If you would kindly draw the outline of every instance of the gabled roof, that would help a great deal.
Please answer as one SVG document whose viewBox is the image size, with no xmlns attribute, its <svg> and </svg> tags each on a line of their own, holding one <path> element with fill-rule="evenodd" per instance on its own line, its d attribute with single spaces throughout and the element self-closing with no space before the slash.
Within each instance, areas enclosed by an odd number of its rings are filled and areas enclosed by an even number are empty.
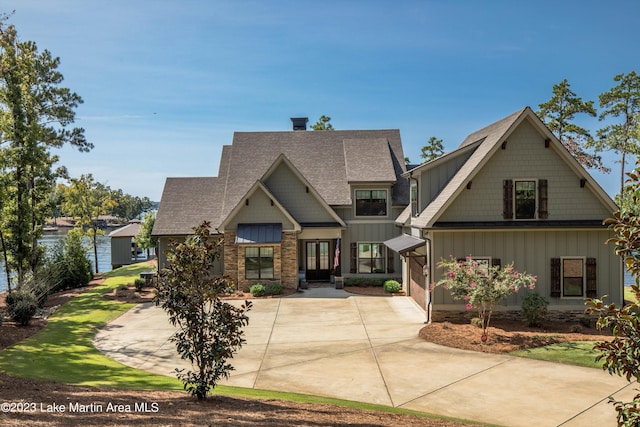
<svg viewBox="0 0 640 427">
<path fill-rule="evenodd" d="M 141 222 L 132 222 L 132 223 L 117 229 L 109 233 L 109 237 L 114 238 L 129 238 L 137 236 L 140 232 L 141 228 Z"/>
<path fill-rule="evenodd" d="M 352 176 L 347 167 L 347 154 L 352 166 L 360 168 L 360 163 L 353 158 L 354 146 L 361 149 L 360 155 L 365 159 L 387 157 L 382 168 L 372 167 L 379 172 L 368 172 L 367 178 L 377 181 L 395 182 L 392 198 L 395 205 L 408 204 L 408 183 L 400 177 L 405 169 L 399 130 L 366 130 L 359 131 L 236 132 L 226 158 L 221 159 L 219 176 L 227 184 L 220 218 L 225 218 L 252 185 L 266 173 L 280 155 L 285 155 L 290 162 L 305 178 L 327 204 L 334 206 L 351 205 L 351 197 L 348 176 Z M 380 152 L 383 142 L 386 141 L 386 149 Z"/>
<path fill-rule="evenodd" d="M 269 177 L 276 171 L 281 164 L 285 164 L 308 190 L 308 191 L 317 201 L 325 211 L 329 217 L 330 217 L 339 225 L 346 228 L 346 224 L 344 222 L 328 204 L 313 186 L 291 162 L 284 154 L 281 154 L 261 178 L 260 182 L 267 182 Z M 299 218 L 294 218 L 298 221 L 302 220 Z"/>
<path fill-rule="evenodd" d="M 343 142 L 345 163 L 348 183 L 365 182 L 371 182 L 392 183 L 396 182 L 397 178 L 392 161 L 392 156 L 390 152 L 389 144 L 386 138 L 377 138 L 373 139 L 345 139 Z"/>
<path fill-rule="evenodd" d="M 301 231 L 301 226 L 295 219 L 278 200 L 272 193 L 262 182 L 258 180 L 254 184 L 238 202 L 220 224 L 219 227 L 222 232 L 225 228 L 245 206 L 244 200 L 251 197 L 255 192 L 261 190 L 273 201 L 273 205 L 281 212 L 284 217 L 292 223 L 295 231 Z"/>
<path fill-rule="evenodd" d="M 204 220 L 211 221 L 213 229 L 219 228 L 257 182 L 265 179 L 280 159 L 285 158 L 291 169 L 307 183 L 311 191 L 341 227 L 345 224 L 330 206 L 351 205 L 350 181 L 357 182 L 393 184 L 392 202 L 395 206 L 408 204 L 409 194 L 408 182 L 400 177 L 406 170 L 399 130 L 362 130 L 358 131 L 294 131 L 272 132 L 235 132 L 232 145 L 223 145 L 217 177 L 199 178 L 167 178 L 153 232 L 154 235 L 187 235 L 192 233 L 192 228 Z"/>
<path fill-rule="evenodd" d="M 577 174 L 587 180 L 602 203 L 610 208 L 612 212 L 617 209 L 613 201 L 593 178 L 584 169 L 571 154 L 535 114 L 530 107 L 526 107 L 492 124 L 469 135 L 454 153 L 477 146 L 474 152 L 431 203 L 421 212 L 419 216 L 411 219 L 412 226 L 422 228 L 428 228 L 432 226 L 463 190 L 468 182 L 477 174 L 492 156 L 508 138 L 513 131 L 523 120 L 527 120 L 549 139 L 551 145 L 564 160 Z M 428 167 L 428 163 L 419 167 Z"/>
<path fill-rule="evenodd" d="M 213 228 L 218 226 L 220 215 L 220 202 L 222 198 L 224 188 L 217 177 L 199 177 L 195 178 L 167 178 L 164 188 L 161 202 L 151 235 L 188 235 L 193 234 L 192 228 L 206 220 L 211 222 Z"/>
</svg>

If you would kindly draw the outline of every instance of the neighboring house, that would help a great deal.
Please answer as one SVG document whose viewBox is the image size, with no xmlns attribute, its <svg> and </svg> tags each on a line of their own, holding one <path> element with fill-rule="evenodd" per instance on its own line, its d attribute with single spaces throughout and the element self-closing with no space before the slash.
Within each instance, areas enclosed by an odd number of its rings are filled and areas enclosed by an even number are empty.
<svg viewBox="0 0 640 427">
<path fill-rule="evenodd" d="M 397 219 L 397 224 L 403 227 L 404 234 L 384 243 L 403 256 L 403 282 L 408 293 L 429 313 L 432 306 L 438 310 L 464 310 L 464 304 L 453 300 L 447 290 L 439 288 L 430 293 L 427 285 L 442 279 L 443 272 L 435 266 L 441 259 L 470 257 L 488 265 L 503 265 L 513 262 L 516 270 L 538 276 L 536 291 L 550 301 L 550 310 L 584 310 L 584 297 L 608 296 L 607 301 L 621 303 L 623 299 L 623 273 L 621 260 L 605 242 L 613 235 L 602 222 L 618 209 L 612 200 L 540 120 L 530 108 L 525 108 L 468 136 L 456 150 L 412 169 L 403 175 L 410 181 L 410 204 Z M 519 310 L 524 295 L 524 291 L 503 301 L 499 309 Z"/>
<path fill-rule="evenodd" d="M 224 238 L 224 257 L 214 270 L 230 276 L 243 290 L 255 283 L 281 282 L 285 287 L 296 288 L 300 280 L 329 282 L 331 276 L 400 277 L 401 260 L 398 255 L 384 246 L 383 242 L 398 235 L 401 229 L 394 222 L 409 203 L 409 182 L 401 176 L 406 170 L 399 130 L 325 131 L 306 131 L 307 118 L 292 119 L 294 130 L 281 132 L 235 132 L 232 144 L 223 147 L 217 177 L 189 178 L 167 178 L 152 234 L 159 238 L 158 256 L 160 268 L 166 263 L 166 251 L 170 242 L 184 240 L 193 228 L 206 220 L 211 223 L 212 233 Z"/>
<path fill-rule="evenodd" d="M 127 225 L 112 231 L 109 235 L 111 239 L 111 264 L 113 269 L 138 262 L 138 255 L 141 251 L 137 246 L 135 242 L 135 237 L 141 232 L 141 225 L 140 221 L 132 221 Z"/>
</svg>

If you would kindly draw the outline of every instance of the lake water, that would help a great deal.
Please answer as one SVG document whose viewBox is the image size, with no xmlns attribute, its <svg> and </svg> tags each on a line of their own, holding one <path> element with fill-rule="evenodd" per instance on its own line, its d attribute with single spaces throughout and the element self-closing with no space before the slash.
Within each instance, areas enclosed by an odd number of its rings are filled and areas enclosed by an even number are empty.
<svg viewBox="0 0 640 427">
<path fill-rule="evenodd" d="M 100 273 L 111 271 L 111 237 L 104 235 L 106 236 L 98 236 L 97 244 L 98 254 L 98 267 Z M 64 241 L 66 233 L 62 232 L 63 233 L 48 233 L 44 234 L 41 240 L 42 245 L 46 247 L 48 252 L 53 249 L 58 242 Z M 4 267 L 4 262 L 0 260 L 0 292 L 7 290 L 7 282 Z M 89 245 L 89 241 L 87 240 L 86 245 L 88 249 L 87 254 L 92 266 L 92 271 L 95 271 L 95 266 L 93 248 Z"/>
</svg>

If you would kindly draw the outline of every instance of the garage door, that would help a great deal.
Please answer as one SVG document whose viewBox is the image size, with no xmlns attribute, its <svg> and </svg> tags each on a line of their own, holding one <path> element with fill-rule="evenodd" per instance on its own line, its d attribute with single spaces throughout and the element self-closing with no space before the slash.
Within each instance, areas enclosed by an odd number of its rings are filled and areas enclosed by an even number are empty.
<svg viewBox="0 0 640 427">
<path fill-rule="evenodd" d="M 426 278 L 424 275 L 422 266 L 414 259 L 409 258 L 410 270 L 410 290 L 410 295 L 417 303 L 421 308 L 426 309 Z"/>
</svg>

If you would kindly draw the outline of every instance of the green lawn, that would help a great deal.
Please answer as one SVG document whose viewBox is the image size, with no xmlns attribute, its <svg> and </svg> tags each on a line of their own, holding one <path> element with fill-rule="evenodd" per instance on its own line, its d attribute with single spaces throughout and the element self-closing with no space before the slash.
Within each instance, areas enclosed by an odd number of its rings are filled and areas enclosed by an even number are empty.
<svg viewBox="0 0 640 427">
<path fill-rule="evenodd" d="M 131 283 L 142 271 L 148 271 L 150 266 L 146 263 L 126 267 L 107 273 L 105 283 L 79 295 L 68 302 L 49 319 L 46 327 L 34 336 L 0 352 L 0 369 L 12 375 L 81 385 L 114 387 L 133 389 L 182 389 L 182 385 L 177 379 L 151 374 L 127 367 L 106 357 L 93 347 L 92 340 L 97 330 L 132 307 L 133 305 L 105 299 L 101 295 L 123 284 Z"/>
<path fill-rule="evenodd" d="M 104 283 L 70 300 L 48 320 L 47 326 L 37 334 L 0 352 L 0 370 L 12 376 L 80 385 L 141 390 L 183 390 L 182 383 L 176 378 L 157 375 L 125 366 L 103 355 L 91 344 L 95 333 L 108 322 L 130 309 L 133 305 L 105 299 L 101 296 L 122 284 L 132 283 L 141 273 L 150 269 L 148 262 L 120 268 L 108 273 Z M 408 414 L 431 418 L 456 419 L 436 416 L 420 412 L 380 405 L 298 394 L 225 386 L 215 387 L 214 394 L 251 398 L 276 399 L 307 403 L 331 404 L 359 409 Z"/>
<path fill-rule="evenodd" d="M 587 367 L 598 368 L 602 368 L 602 362 L 596 363 L 595 358 L 599 353 L 593 349 L 595 342 L 591 341 L 582 341 L 578 342 L 571 342 L 555 344 L 548 346 L 524 350 L 520 350 L 510 353 L 511 355 L 559 363 L 569 364 Z"/>
<path fill-rule="evenodd" d="M 632 287 L 626 286 L 624 288 L 624 299 L 628 301 L 635 302 L 636 302 L 636 298 L 635 294 L 631 288 Z"/>
</svg>

